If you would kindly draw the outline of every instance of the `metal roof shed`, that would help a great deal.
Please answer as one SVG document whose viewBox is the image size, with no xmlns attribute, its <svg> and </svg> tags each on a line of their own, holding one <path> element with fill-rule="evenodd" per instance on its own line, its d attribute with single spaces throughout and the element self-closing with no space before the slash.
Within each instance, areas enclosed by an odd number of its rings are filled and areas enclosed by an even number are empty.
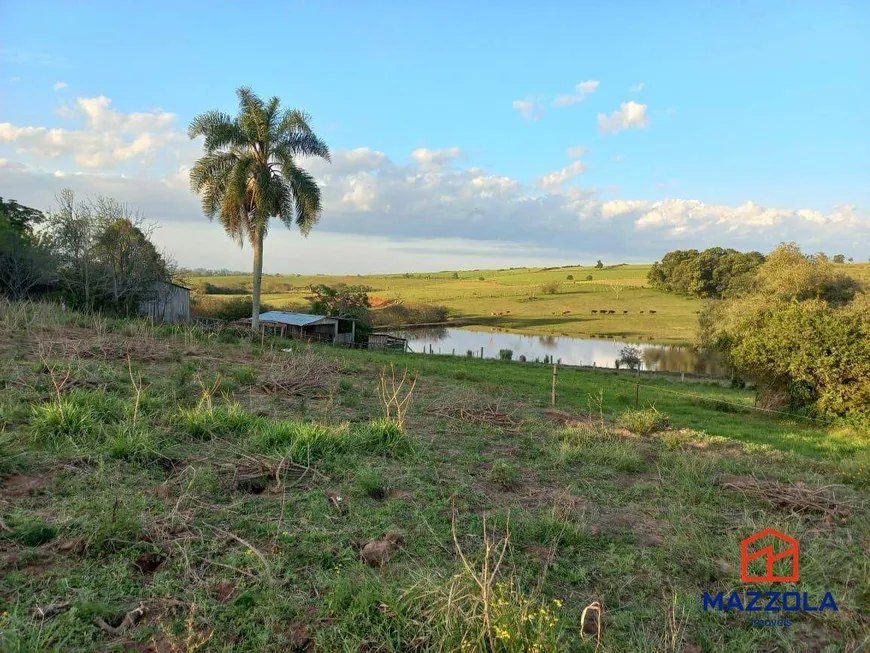
<svg viewBox="0 0 870 653">
<path fill-rule="evenodd" d="M 275 333 L 284 337 L 326 341 L 335 344 L 353 344 L 355 337 L 355 321 L 351 318 L 307 314 L 279 311 L 268 311 L 260 315 L 261 328 L 271 327 Z"/>
</svg>

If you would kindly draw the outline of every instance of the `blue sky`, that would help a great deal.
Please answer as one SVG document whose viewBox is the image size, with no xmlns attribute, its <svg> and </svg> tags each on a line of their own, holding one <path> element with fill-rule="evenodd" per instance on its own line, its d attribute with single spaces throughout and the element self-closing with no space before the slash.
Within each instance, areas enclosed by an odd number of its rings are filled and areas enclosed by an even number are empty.
<svg viewBox="0 0 870 653">
<path fill-rule="evenodd" d="M 360 242 L 381 252 L 380 267 L 420 264 L 428 268 L 575 259 L 598 255 L 651 261 L 672 247 L 723 245 L 764 248 L 793 238 L 809 249 L 832 248 L 866 259 L 870 203 L 870 132 L 866 127 L 870 94 L 870 4 L 812 2 L 426 3 L 251 2 L 243 10 L 234 3 L 149 3 L 146 9 L 120 2 L 1 3 L 0 16 L 5 25 L 0 74 L 0 194 L 45 207 L 61 182 L 85 194 L 111 192 L 139 205 L 160 227 L 160 240 L 181 262 L 243 265 L 247 259 L 214 232 L 205 248 L 177 241 L 203 219 L 181 179 L 198 149 L 180 138 L 194 114 L 210 108 L 235 109 L 234 88 L 243 84 L 311 112 L 315 128 L 337 153 L 332 167 L 312 164 L 328 199 L 319 238 L 309 237 L 308 250 L 329 253 Z M 283 234 L 280 249 L 292 248 L 295 256 L 272 256 L 273 270 L 316 265 L 320 255 L 299 258 L 302 245 Z M 122 149 L 148 133 L 132 152 Z M 348 265 L 372 267 L 357 256 Z M 61 137 L 48 137 L 51 128 L 66 130 Z"/>
</svg>

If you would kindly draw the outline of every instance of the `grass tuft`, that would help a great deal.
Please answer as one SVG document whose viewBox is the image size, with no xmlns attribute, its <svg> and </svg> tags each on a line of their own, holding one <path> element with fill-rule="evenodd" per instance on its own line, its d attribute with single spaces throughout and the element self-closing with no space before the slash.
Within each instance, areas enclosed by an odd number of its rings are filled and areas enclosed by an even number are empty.
<svg viewBox="0 0 870 653">
<path fill-rule="evenodd" d="M 618 421 L 619 426 L 625 428 L 633 433 L 641 435 L 648 435 L 652 433 L 666 429 L 670 426 L 670 418 L 665 414 L 660 412 L 654 406 L 646 409 L 629 409 L 625 411 L 619 416 Z"/>
</svg>

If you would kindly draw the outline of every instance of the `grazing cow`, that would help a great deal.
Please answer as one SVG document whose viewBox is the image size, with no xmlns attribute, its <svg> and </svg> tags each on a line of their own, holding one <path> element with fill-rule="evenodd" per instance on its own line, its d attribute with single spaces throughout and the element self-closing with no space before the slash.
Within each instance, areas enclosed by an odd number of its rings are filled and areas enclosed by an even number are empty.
<svg viewBox="0 0 870 653">
<path fill-rule="evenodd" d="M 593 314 L 597 314 L 598 312 L 598 311 L 593 309 L 591 312 Z"/>
<path fill-rule="evenodd" d="M 609 314 L 615 314 L 616 311 L 614 310 L 609 310 Z"/>
<path fill-rule="evenodd" d="M 563 316 L 566 315 L 570 314 L 570 310 L 566 310 L 561 313 Z"/>
<path fill-rule="evenodd" d="M 623 310 L 623 314 L 627 314 L 630 312 L 627 310 Z"/>
<path fill-rule="evenodd" d="M 650 310 L 649 312 L 650 314 L 654 314 L 657 312 L 654 310 Z"/>
<path fill-rule="evenodd" d="M 645 312 L 642 310 L 638 312 L 641 313 L 639 314 L 643 314 Z"/>
</svg>

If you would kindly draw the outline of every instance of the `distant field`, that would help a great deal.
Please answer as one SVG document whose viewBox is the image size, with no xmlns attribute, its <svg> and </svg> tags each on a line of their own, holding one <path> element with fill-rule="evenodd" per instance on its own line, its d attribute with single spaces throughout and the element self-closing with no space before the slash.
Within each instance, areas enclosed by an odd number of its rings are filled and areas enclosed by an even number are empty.
<svg viewBox="0 0 870 653">
<path fill-rule="evenodd" d="M 282 308 L 307 310 L 309 289 L 312 284 L 352 284 L 369 286 L 371 298 L 409 303 L 429 303 L 447 305 L 452 317 L 469 319 L 481 325 L 525 332 L 586 337 L 609 337 L 670 343 L 686 343 L 694 340 L 697 328 L 697 314 L 703 306 L 703 300 L 660 292 L 645 286 L 649 264 L 616 266 L 603 269 L 578 266 L 552 269 L 538 268 L 450 271 L 434 273 L 379 275 L 270 275 L 263 278 L 263 301 Z M 252 279 L 248 275 L 189 278 L 193 285 L 208 283 L 223 289 L 250 292 Z M 870 263 L 838 266 L 870 286 Z M 548 294 L 541 286 L 549 282 L 560 282 L 555 294 Z M 602 315 L 603 310 L 616 312 Z M 233 295 L 214 295 L 228 298 Z"/>
</svg>

